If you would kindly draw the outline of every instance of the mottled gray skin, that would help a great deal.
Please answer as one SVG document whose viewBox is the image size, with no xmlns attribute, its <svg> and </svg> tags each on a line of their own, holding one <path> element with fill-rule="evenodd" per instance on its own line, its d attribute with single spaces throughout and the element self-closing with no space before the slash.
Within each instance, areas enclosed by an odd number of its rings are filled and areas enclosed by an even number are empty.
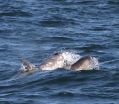
<svg viewBox="0 0 119 104">
<path fill-rule="evenodd" d="M 71 66 L 72 71 L 73 70 L 86 70 L 99 69 L 99 63 L 97 59 L 97 58 L 90 56 L 85 56 L 81 58 L 75 63 Z"/>
</svg>

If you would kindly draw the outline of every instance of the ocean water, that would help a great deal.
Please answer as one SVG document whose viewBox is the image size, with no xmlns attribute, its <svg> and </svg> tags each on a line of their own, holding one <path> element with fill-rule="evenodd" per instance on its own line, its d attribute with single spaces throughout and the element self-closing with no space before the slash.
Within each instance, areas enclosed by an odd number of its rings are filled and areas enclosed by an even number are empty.
<svg viewBox="0 0 119 104">
<path fill-rule="evenodd" d="M 33 73 L 20 73 L 19 69 L 21 64 L 21 59 L 25 58 L 29 60 L 33 63 L 38 64 L 43 60 L 56 51 L 65 49 L 77 51 L 80 55 L 92 55 L 98 57 L 99 61 L 102 62 L 118 59 L 119 57 L 119 0 L 0 0 L 0 104 L 119 104 L 119 60 L 101 65 L 100 70 L 86 71 L 76 72 L 68 71 L 64 69 L 60 69 L 53 71 L 49 71 L 43 72 L 37 71 Z"/>
</svg>

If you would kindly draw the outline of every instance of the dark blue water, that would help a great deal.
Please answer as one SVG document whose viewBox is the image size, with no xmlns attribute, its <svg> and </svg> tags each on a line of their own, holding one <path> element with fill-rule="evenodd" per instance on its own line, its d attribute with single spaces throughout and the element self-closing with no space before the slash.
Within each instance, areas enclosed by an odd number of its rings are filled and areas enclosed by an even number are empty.
<svg viewBox="0 0 119 104">
<path fill-rule="evenodd" d="M 63 69 L 49 72 L 45 72 L 23 73 L 19 73 L 20 61 L 22 58 L 26 58 L 32 62 L 32 63 L 39 64 L 42 60 L 55 51 L 66 49 L 76 50 L 79 54 L 84 55 L 93 55 L 98 57 L 101 63 L 102 62 L 119 58 L 119 0 L 0 0 L 0 104 L 119 104 L 119 61 L 108 63 L 101 66 L 99 71 L 90 71 L 76 72 L 68 71 Z"/>
</svg>

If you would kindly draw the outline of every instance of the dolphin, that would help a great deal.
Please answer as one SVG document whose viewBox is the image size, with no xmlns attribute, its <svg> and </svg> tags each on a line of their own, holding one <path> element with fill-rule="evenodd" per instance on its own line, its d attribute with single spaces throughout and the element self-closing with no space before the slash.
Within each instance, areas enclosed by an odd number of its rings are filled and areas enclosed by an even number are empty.
<svg viewBox="0 0 119 104">
<path fill-rule="evenodd" d="M 89 56 L 85 56 L 81 58 L 77 61 L 77 62 L 72 65 L 71 64 L 71 69 L 74 70 L 86 70 L 99 69 L 99 62 L 97 58 L 95 57 Z"/>
</svg>

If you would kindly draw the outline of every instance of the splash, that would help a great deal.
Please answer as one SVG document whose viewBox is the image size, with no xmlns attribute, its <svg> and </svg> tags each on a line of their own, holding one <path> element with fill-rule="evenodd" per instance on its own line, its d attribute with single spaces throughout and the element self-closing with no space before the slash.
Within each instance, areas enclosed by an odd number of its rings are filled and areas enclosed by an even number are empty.
<svg viewBox="0 0 119 104">
<path fill-rule="evenodd" d="M 78 54 L 77 53 L 76 51 L 69 50 L 71 51 L 62 51 L 62 55 L 64 58 L 64 64 L 63 68 L 68 69 L 72 68 L 71 67 L 71 65 L 72 65 L 80 59 L 82 57 Z"/>
</svg>

